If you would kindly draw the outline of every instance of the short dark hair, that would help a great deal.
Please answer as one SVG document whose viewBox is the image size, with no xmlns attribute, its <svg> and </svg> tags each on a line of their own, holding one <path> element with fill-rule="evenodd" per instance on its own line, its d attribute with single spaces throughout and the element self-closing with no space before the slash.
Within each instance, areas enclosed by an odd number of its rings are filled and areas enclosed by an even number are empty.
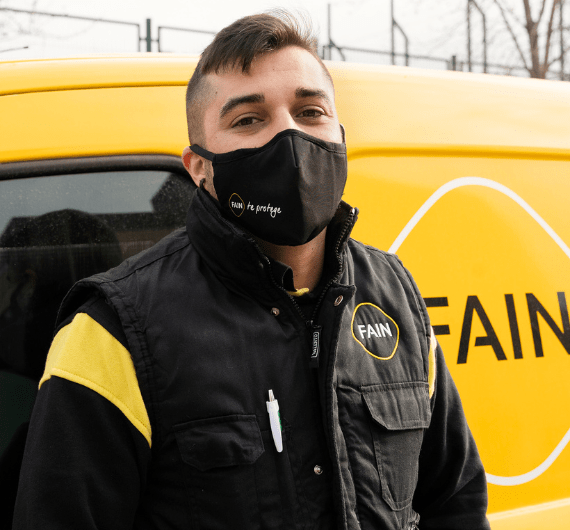
<svg viewBox="0 0 570 530">
<path fill-rule="evenodd" d="M 243 17 L 220 31 L 202 54 L 187 87 L 186 104 L 189 137 L 191 143 L 203 143 L 203 117 L 208 95 L 204 78 L 207 74 L 228 71 L 238 67 L 244 73 L 248 72 L 254 59 L 263 54 L 277 51 L 289 46 L 297 46 L 311 53 L 321 65 L 332 86 L 331 76 L 318 54 L 318 42 L 310 24 L 306 19 L 300 20 L 287 11 L 279 10 L 271 12 Z"/>
</svg>

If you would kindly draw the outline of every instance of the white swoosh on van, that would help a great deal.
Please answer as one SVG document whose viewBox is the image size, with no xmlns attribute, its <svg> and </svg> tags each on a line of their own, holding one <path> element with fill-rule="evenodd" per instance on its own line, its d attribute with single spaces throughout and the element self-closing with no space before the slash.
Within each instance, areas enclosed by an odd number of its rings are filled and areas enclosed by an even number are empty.
<svg viewBox="0 0 570 530">
<path fill-rule="evenodd" d="M 533 480 L 546 471 L 558 457 L 570 440 L 570 428 L 565 435 L 547 459 L 534 469 L 521 475 L 506 477 L 492 475 L 486 472 L 487 481 L 492 484 L 504 486 L 513 486 L 520 485 Z"/>
<path fill-rule="evenodd" d="M 436 202 L 449 192 L 455 189 L 466 186 L 480 186 L 493 189 L 502 193 L 510 198 L 524 209 L 546 232 L 557 244 L 570 260 L 570 249 L 566 244 L 542 217 L 523 199 L 509 188 L 492 180 L 479 177 L 462 177 L 448 182 L 436 190 L 417 211 L 397 237 L 388 251 L 395 253 L 418 223 Z M 492 484 L 506 486 L 513 486 L 520 485 L 535 479 L 547 470 L 558 457 L 570 441 L 570 428 L 553 451 L 539 466 L 528 472 L 520 475 L 507 477 L 494 475 L 487 473 L 487 481 Z"/>
<path fill-rule="evenodd" d="M 522 198 L 510 189 L 503 185 L 489 179 L 478 177 L 462 177 L 451 181 L 445 184 L 433 193 L 414 215 L 397 237 L 389 249 L 389 252 L 395 253 L 413 229 L 421 219 L 437 201 L 450 191 L 461 187 L 470 186 L 480 186 L 490 188 L 500 192 L 509 197 L 523 208 L 548 234 L 558 245 L 570 260 L 570 249 L 541 216 Z"/>
</svg>

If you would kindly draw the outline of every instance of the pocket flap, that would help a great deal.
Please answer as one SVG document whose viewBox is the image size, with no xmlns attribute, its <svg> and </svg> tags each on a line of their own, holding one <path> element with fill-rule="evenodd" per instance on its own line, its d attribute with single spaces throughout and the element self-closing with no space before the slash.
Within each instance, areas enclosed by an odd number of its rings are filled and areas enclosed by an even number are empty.
<svg viewBox="0 0 570 530">
<path fill-rule="evenodd" d="M 411 382 L 366 386 L 361 388 L 363 399 L 374 421 L 389 430 L 400 430 L 420 428 L 426 428 L 430 425 L 431 412 L 429 398 L 429 384 L 421 382 Z"/>
<path fill-rule="evenodd" d="M 175 427 L 175 434 L 180 453 L 184 462 L 202 471 L 214 468 L 248 464 L 254 463 L 264 451 L 263 443 L 260 430 L 255 415 L 232 415 L 221 417 L 190 421 Z"/>
</svg>

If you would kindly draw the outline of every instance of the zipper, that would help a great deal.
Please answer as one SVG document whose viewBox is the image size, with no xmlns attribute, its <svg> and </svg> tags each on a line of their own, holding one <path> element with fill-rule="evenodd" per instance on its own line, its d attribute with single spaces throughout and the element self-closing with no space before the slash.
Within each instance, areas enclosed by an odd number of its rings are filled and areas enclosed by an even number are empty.
<svg viewBox="0 0 570 530">
<path fill-rule="evenodd" d="M 355 212 L 354 208 L 352 208 L 344 224 L 335 246 L 334 251 L 339 267 L 338 272 L 334 277 L 330 279 L 323 289 L 315 305 L 311 318 L 307 320 L 301 309 L 293 297 L 287 291 L 283 286 L 278 284 L 271 269 L 269 258 L 256 246 L 258 253 L 268 266 L 269 276 L 274 286 L 285 294 L 306 326 L 312 333 L 312 341 L 310 361 L 310 366 L 315 368 L 318 367 L 320 355 L 320 343 L 322 328 L 323 327 L 315 323 L 317 315 L 323 300 L 328 290 L 333 283 L 339 279 L 342 274 L 342 259 L 339 253 L 340 245 L 353 220 Z"/>
<path fill-rule="evenodd" d="M 290 301 L 295 310 L 305 324 L 306 327 L 312 331 L 312 341 L 310 361 L 310 367 L 318 367 L 320 352 L 320 339 L 322 327 L 314 324 L 312 319 L 308 320 L 295 300 L 287 291 L 284 287 L 278 284 L 273 275 L 270 265 L 269 259 L 260 251 L 262 258 L 268 265 L 269 276 L 274 286 L 279 290 L 283 292 Z M 320 304 L 322 297 L 318 300 L 317 304 Z"/>
<path fill-rule="evenodd" d="M 343 226 L 343 228 L 334 248 L 335 255 L 339 266 L 337 274 L 332 278 L 329 281 L 323 289 L 317 302 L 311 318 L 309 322 L 313 322 L 316 318 L 318 311 L 323 300 L 329 288 L 333 283 L 339 279 L 342 274 L 342 259 L 339 253 L 340 244 L 344 237 L 348 229 L 352 222 L 354 215 L 354 208 L 352 208 L 348 217 Z"/>
<path fill-rule="evenodd" d="M 354 215 L 354 208 L 352 208 L 349 215 L 337 240 L 334 251 L 338 264 L 338 273 L 333 277 L 329 281 L 322 290 L 318 300 L 317 301 L 310 320 L 305 323 L 312 330 L 312 344 L 310 362 L 310 368 L 318 368 L 320 355 L 320 337 L 322 329 L 321 325 L 315 324 L 316 318 L 321 305 L 328 290 L 333 283 L 339 280 L 342 273 L 342 259 L 339 253 L 340 245 L 343 240 L 348 229 L 352 222 Z"/>
</svg>

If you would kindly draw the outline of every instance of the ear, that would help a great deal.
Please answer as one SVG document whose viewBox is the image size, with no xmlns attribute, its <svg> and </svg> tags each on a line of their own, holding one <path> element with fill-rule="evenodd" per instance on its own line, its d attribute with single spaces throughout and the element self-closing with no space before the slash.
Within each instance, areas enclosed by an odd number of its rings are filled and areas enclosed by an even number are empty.
<svg viewBox="0 0 570 530">
<path fill-rule="evenodd" d="M 206 178 L 205 161 L 204 159 L 192 151 L 191 151 L 190 147 L 185 147 L 182 153 L 182 161 L 186 169 L 190 175 L 197 187 L 199 187 L 201 180 Z"/>
</svg>

